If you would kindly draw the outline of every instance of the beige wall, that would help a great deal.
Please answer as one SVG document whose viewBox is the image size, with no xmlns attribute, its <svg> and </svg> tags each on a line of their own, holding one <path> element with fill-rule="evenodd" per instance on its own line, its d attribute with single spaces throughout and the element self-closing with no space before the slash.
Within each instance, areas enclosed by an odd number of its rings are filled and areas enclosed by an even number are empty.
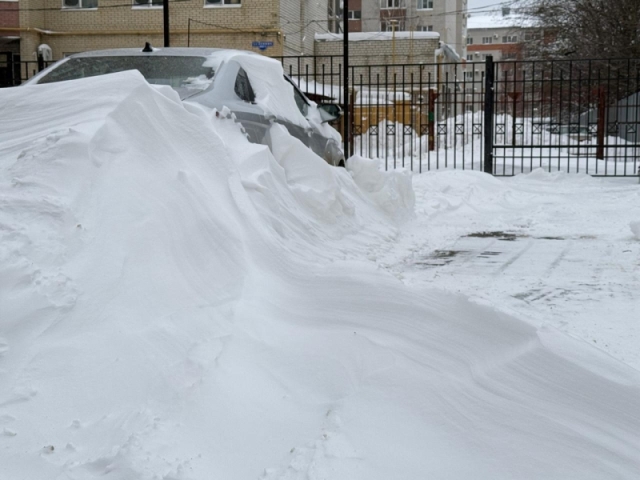
<svg viewBox="0 0 640 480">
<path fill-rule="evenodd" d="M 171 47 L 191 46 L 247 49 L 273 56 L 287 54 L 313 53 L 313 39 L 315 31 L 325 31 L 327 15 L 326 0 L 242 0 L 241 6 L 215 7 L 204 7 L 204 0 L 172 0 L 170 4 Z M 62 58 L 66 54 L 97 49 L 128 47 L 142 47 L 145 41 L 149 41 L 155 46 L 163 46 L 163 8 L 123 6 L 133 0 L 99 0 L 98 9 L 62 9 L 62 0 L 21 0 L 20 24 L 23 30 L 21 52 L 24 60 L 33 59 L 38 45 L 44 43 L 52 47 L 54 59 Z M 263 51 L 251 46 L 253 41 L 271 41 L 274 45 Z M 285 24 L 290 34 L 285 37 L 283 30 Z M 305 7 L 301 12 L 301 4 Z"/>
</svg>

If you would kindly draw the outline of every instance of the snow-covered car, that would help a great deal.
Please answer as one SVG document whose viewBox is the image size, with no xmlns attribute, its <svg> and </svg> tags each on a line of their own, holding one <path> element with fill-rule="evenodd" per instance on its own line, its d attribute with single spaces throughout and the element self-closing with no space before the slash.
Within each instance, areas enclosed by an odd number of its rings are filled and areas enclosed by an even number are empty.
<svg viewBox="0 0 640 480">
<path fill-rule="evenodd" d="M 228 109 L 242 126 L 251 142 L 271 146 L 270 129 L 274 122 L 284 125 L 292 136 L 297 138 L 331 165 L 344 167 L 345 159 L 341 146 L 341 135 L 327 123 L 336 119 L 341 109 L 335 104 L 317 104 L 309 100 L 283 72 L 281 63 L 252 52 L 236 50 L 208 48 L 151 48 L 148 44 L 142 49 L 117 49 L 86 52 L 72 55 L 59 61 L 27 81 L 25 85 L 41 84 L 78 79 L 130 70 L 138 70 L 150 84 L 171 86 L 178 93 L 183 101 L 197 103 L 219 111 Z"/>
</svg>

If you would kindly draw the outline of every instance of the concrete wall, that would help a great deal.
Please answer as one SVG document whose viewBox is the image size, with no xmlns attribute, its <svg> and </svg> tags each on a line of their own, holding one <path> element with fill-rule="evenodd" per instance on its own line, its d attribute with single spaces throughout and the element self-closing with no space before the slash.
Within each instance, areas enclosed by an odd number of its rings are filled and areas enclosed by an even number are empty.
<svg viewBox="0 0 640 480">
<path fill-rule="evenodd" d="M 393 82 L 393 75 L 396 74 L 396 81 L 407 83 L 411 82 L 411 73 L 416 83 L 420 77 L 425 81 L 430 76 L 435 81 L 433 65 L 422 67 L 415 65 L 420 64 L 432 64 L 436 61 L 435 52 L 439 45 L 439 38 L 435 37 L 427 39 L 396 39 L 394 43 L 392 40 L 365 40 L 349 42 L 349 61 L 351 66 L 366 66 L 371 68 L 355 69 L 356 78 L 352 79 L 357 84 L 360 80 L 359 75 L 362 74 L 364 83 L 387 82 Z M 329 60 L 327 56 L 333 56 L 333 71 L 337 72 L 342 65 L 343 41 L 316 41 L 315 53 L 322 57 L 318 59 L 318 72 L 325 63 L 325 71 L 329 71 Z M 392 64 L 405 65 L 392 68 L 385 66 Z"/>
<path fill-rule="evenodd" d="M 381 30 L 381 16 L 387 16 L 391 14 L 399 19 L 399 23 L 404 25 L 404 31 L 415 31 L 425 27 L 432 27 L 432 31 L 439 33 L 442 41 L 451 45 L 463 58 L 466 52 L 466 16 L 467 0 L 433 0 L 433 9 L 418 9 L 418 0 L 399 0 L 400 9 L 381 9 L 380 0 L 363 0 L 362 6 L 361 32 L 376 32 Z"/>
<path fill-rule="evenodd" d="M 328 31 L 328 4 L 327 0 L 280 0 L 280 23 L 284 36 L 284 44 L 283 55 L 312 55 L 314 50 L 314 39 L 315 33 L 323 33 Z"/>
</svg>

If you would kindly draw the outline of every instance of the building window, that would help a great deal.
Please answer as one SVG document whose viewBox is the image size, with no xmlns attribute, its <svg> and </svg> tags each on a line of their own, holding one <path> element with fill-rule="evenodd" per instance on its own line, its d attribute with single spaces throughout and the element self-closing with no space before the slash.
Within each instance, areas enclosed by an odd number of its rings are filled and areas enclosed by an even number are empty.
<svg viewBox="0 0 640 480">
<path fill-rule="evenodd" d="M 466 56 L 466 60 L 469 61 L 473 61 L 473 54 L 467 54 Z"/>
<path fill-rule="evenodd" d="M 70 9 L 94 9 L 98 7 L 98 0 L 63 0 L 63 8 Z"/>
<path fill-rule="evenodd" d="M 434 0 L 417 0 L 417 9 L 420 10 L 429 10 L 433 9 L 433 6 Z"/>
<path fill-rule="evenodd" d="M 482 37 L 482 43 L 485 44 L 492 44 L 493 39 L 491 38 L 493 37 Z"/>
<path fill-rule="evenodd" d="M 502 39 L 502 43 L 517 43 L 518 41 L 518 37 L 514 35 L 512 36 L 503 36 Z"/>
<path fill-rule="evenodd" d="M 246 102 L 251 103 L 255 102 L 255 94 L 251 85 L 247 74 L 244 69 L 240 68 L 237 75 L 234 87 L 235 92 L 239 98 Z"/>
<path fill-rule="evenodd" d="M 351 20 L 360 20 L 361 18 L 361 11 L 357 10 L 359 11 L 348 11 L 348 19 Z"/>
<path fill-rule="evenodd" d="M 205 0 L 205 6 L 223 7 L 224 6 L 241 6 L 241 0 Z"/>
<path fill-rule="evenodd" d="M 380 5 L 382 9 L 401 8 L 401 0 L 381 0 Z"/>
<path fill-rule="evenodd" d="M 466 42 L 467 45 L 470 45 L 474 43 L 472 37 L 467 37 Z"/>
<path fill-rule="evenodd" d="M 303 96 L 294 85 L 294 99 L 298 108 L 303 116 L 307 117 L 307 116 L 309 112 L 309 106 Z"/>
<path fill-rule="evenodd" d="M 395 32 L 404 31 L 405 27 L 404 22 L 403 22 L 396 20 L 387 20 L 381 22 L 381 31 L 384 32 L 393 32 L 394 30 L 394 24 L 395 26 Z"/>
<path fill-rule="evenodd" d="M 470 72 L 465 72 L 465 77 L 464 75 L 465 80 L 473 80 L 474 78 L 474 72 L 472 71 Z"/>
<path fill-rule="evenodd" d="M 150 7 L 161 8 L 163 4 L 163 0 L 133 0 L 133 7 Z"/>
<path fill-rule="evenodd" d="M 513 52 L 508 52 L 510 53 L 504 53 L 502 57 L 503 60 L 513 60 L 517 59 L 517 53 Z"/>
<path fill-rule="evenodd" d="M 433 25 L 418 25 L 417 27 L 417 31 L 424 32 L 432 32 L 433 30 Z"/>
</svg>

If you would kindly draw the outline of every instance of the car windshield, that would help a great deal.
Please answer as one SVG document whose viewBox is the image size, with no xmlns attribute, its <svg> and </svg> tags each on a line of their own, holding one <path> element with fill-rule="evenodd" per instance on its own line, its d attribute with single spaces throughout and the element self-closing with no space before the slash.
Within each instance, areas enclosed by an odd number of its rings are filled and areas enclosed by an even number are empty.
<svg viewBox="0 0 640 480">
<path fill-rule="evenodd" d="M 71 80 L 130 70 L 138 70 L 150 84 L 168 85 L 176 89 L 182 88 L 203 90 L 209 86 L 214 73 L 213 68 L 202 66 L 207 61 L 207 57 L 183 56 L 167 56 L 154 55 L 150 56 L 104 56 L 71 58 L 39 79 L 38 84 Z"/>
</svg>

